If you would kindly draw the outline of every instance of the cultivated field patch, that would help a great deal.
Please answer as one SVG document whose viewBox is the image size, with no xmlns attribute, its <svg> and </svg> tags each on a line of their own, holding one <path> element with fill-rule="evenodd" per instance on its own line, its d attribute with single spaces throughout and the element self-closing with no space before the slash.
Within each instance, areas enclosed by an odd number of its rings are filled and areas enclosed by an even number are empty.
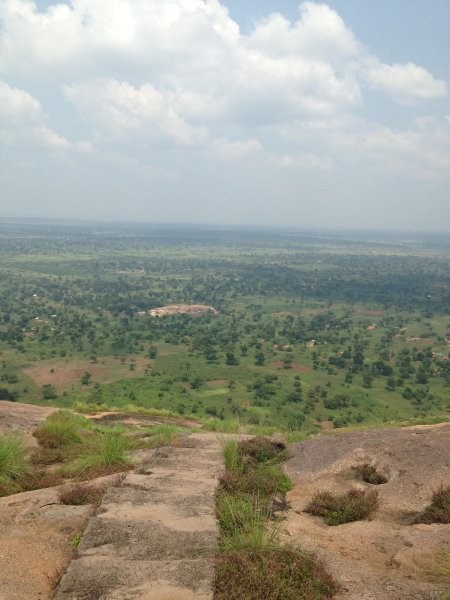
<svg viewBox="0 0 450 600">
<path fill-rule="evenodd" d="M 120 379 L 136 377 L 142 375 L 149 363 L 147 358 L 140 356 L 128 357 L 123 363 L 119 358 L 109 357 L 99 357 L 96 362 L 81 359 L 73 360 L 64 359 L 39 361 L 23 368 L 23 372 L 33 380 L 37 386 L 53 385 L 58 392 L 62 391 L 75 384 L 81 384 L 81 379 L 86 372 L 91 375 L 90 382 L 109 383 Z"/>
</svg>

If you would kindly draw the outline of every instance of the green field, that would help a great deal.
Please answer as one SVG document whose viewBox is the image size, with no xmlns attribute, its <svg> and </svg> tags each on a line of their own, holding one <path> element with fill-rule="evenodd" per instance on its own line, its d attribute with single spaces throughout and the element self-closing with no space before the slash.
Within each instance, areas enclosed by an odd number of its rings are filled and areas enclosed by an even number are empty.
<svg viewBox="0 0 450 600">
<path fill-rule="evenodd" d="M 283 231 L 247 231 L 111 225 L 57 225 L 0 223 L 0 399 L 70 407 L 84 401 L 93 409 L 100 406 L 158 408 L 200 418 L 237 419 L 242 423 L 291 429 L 314 426 L 333 427 L 428 418 L 445 419 L 449 412 L 450 346 L 450 240 L 448 236 L 405 236 Z M 149 309 L 181 303 L 211 305 L 219 314 L 150 316 Z"/>
</svg>

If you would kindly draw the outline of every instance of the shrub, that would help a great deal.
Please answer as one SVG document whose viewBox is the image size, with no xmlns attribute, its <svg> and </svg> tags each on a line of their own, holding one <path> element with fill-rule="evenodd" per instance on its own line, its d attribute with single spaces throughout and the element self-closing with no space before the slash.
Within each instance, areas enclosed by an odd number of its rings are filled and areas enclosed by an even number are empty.
<svg viewBox="0 0 450 600">
<path fill-rule="evenodd" d="M 433 492 L 431 499 L 431 503 L 425 508 L 423 512 L 419 514 L 415 520 L 415 523 L 423 523 L 427 524 L 436 523 L 450 524 L 450 486 L 444 487 L 442 484 L 438 489 Z"/>
<path fill-rule="evenodd" d="M 371 484 L 378 485 L 386 483 L 388 480 L 386 476 L 378 472 L 375 466 L 368 464 L 370 463 L 365 463 L 354 467 L 353 467 L 357 475 L 365 482 Z"/>
<path fill-rule="evenodd" d="M 328 491 L 321 492 L 315 495 L 306 508 L 307 512 L 315 516 L 319 516 L 323 517 L 326 524 L 333 526 L 368 518 L 379 505 L 378 494 L 377 490 L 366 491 L 353 489 L 345 494 L 339 495 L 335 495 Z"/>
<path fill-rule="evenodd" d="M 271 550 L 261 551 L 236 551 L 220 556 L 217 561 L 215 587 L 215 600 L 320 600 L 324 598 L 331 598 L 337 590 L 337 586 L 331 577 L 327 574 L 322 565 L 314 556 L 288 547 L 283 548 L 279 547 Z"/>
<path fill-rule="evenodd" d="M 59 493 L 58 498 L 61 503 L 67 505 L 81 505 L 92 504 L 96 506 L 100 504 L 102 498 L 108 487 L 106 484 L 94 486 L 85 484 L 83 485 L 79 484 L 62 491 Z"/>
<path fill-rule="evenodd" d="M 17 484 L 24 476 L 28 469 L 26 458 L 26 448 L 22 437 L 17 434 L 12 433 L 0 436 L 0 485 L 6 487 Z"/>
</svg>

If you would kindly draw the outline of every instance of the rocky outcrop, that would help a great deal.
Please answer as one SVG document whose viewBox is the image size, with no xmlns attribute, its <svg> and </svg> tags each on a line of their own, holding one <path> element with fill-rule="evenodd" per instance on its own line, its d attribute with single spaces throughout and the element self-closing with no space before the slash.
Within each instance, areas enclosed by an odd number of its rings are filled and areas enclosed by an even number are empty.
<svg viewBox="0 0 450 600">
<path fill-rule="evenodd" d="M 414 516 L 428 504 L 432 492 L 441 484 L 450 485 L 450 423 L 445 425 L 395 429 L 377 429 L 332 435 L 322 435 L 290 446 L 294 456 L 287 464 L 287 471 L 295 481 L 295 488 L 287 495 L 291 506 L 285 528 L 286 538 L 316 552 L 324 561 L 328 569 L 342 586 L 338 600 L 430 600 L 439 598 L 445 586 L 439 583 L 439 566 L 450 551 L 450 525 L 436 524 L 431 525 L 413 524 Z M 360 521 L 332 527 L 325 525 L 322 520 L 304 512 L 307 503 L 316 491 L 327 489 L 340 494 L 353 487 L 379 490 L 380 507 L 369 521 Z M 353 467 L 365 463 L 371 463 L 388 478 L 387 483 L 375 486 L 361 481 Z"/>
</svg>

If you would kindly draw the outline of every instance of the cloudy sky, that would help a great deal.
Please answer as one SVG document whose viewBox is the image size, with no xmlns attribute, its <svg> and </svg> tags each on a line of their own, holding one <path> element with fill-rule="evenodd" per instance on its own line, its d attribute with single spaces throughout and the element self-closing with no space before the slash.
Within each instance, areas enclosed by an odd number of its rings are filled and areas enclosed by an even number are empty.
<svg viewBox="0 0 450 600">
<path fill-rule="evenodd" d="M 283 0 L 69 0 L 56 4 L 47 0 L 0 0 L 0 216 L 70 218 L 193 223 L 429 230 L 450 230 L 450 2 L 446 0 L 330 0 L 326 2 Z"/>
</svg>

